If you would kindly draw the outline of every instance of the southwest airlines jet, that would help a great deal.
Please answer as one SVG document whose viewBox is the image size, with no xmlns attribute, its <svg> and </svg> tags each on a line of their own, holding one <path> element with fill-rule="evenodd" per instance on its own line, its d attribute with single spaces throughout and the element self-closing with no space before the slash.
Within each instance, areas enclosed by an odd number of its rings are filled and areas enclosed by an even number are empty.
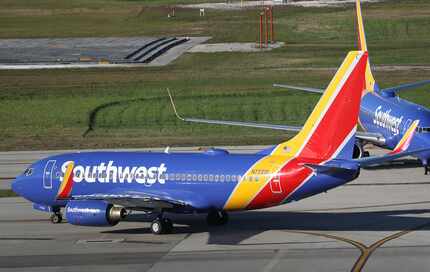
<svg viewBox="0 0 430 272">
<path fill-rule="evenodd" d="M 12 183 L 12 190 L 32 202 L 35 209 L 53 213 L 51 219 L 53 223 L 60 223 L 64 214 L 69 224 L 88 226 L 114 226 L 132 210 L 152 212 L 156 216 L 150 227 L 153 234 L 170 233 L 173 227 L 172 221 L 164 216 L 164 212 L 185 213 L 208 213 L 207 220 L 209 224 L 220 225 L 228 221 L 227 211 L 251 210 L 279 205 L 309 197 L 342 185 L 357 178 L 361 167 L 386 161 L 428 150 L 406 151 L 419 121 L 414 122 L 399 145 L 390 153 L 384 156 L 352 159 L 361 95 L 365 86 L 365 73 L 367 62 L 367 52 L 355 51 L 349 53 L 299 133 L 292 139 L 255 154 L 230 154 L 225 150 L 211 149 L 203 153 L 102 152 L 74 153 L 54 156 L 35 162 Z"/>
<path fill-rule="evenodd" d="M 392 149 L 399 143 L 409 127 L 414 120 L 420 120 L 420 125 L 417 129 L 417 134 L 411 143 L 410 148 L 414 149 L 430 147 L 430 110 L 422 106 L 403 99 L 396 95 L 399 91 L 413 88 L 430 83 L 430 80 L 421 81 L 384 89 L 380 89 L 373 76 L 369 62 L 366 64 L 366 87 L 362 97 L 361 107 L 359 119 L 359 124 L 364 131 L 357 132 L 357 140 L 354 157 L 360 157 L 369 153 L 363 150 L 363 145 L 368 142 L 385 148 Z M 367 46 L 361 10 L 360 1 L 356 0 L 356 8 L 359 50 L 367 51 Z M 300 87 L 282 84 L 274 84 L 274 86 L 305 91 L 315 93 L 323 93 L 323 89 Z M 421 161 L 427 175 L 430 169 L 429 164 L 430 152 L 422 152 L 415 156 Z"/>
</svg>

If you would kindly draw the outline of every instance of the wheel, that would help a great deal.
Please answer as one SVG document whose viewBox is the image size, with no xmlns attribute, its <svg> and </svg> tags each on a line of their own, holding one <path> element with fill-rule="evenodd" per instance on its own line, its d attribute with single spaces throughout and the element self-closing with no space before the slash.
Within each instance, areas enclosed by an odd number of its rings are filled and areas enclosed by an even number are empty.
<svg viewBox="0 0 430 272">
<path fill-rule="evenodd" d="M 162 234 L 167 234 L 172 232 L 173 228 L 173 224 L 171 220 L 167 218 L 156 218 L 151 224 L 151 231 L 152 233 L 157 235 Z"/>
<path fill-rule="evenodd" d="M 173 224 L 172 220 L 171 220 L 168 218 L 163 218 L 163 221 L 162 221 L 165 228 L 165 232 L 164 233 L 168 234 L 172 233 L 173 229 Z"/>
<path fill-rule="evenodd" d="M 207 223 L 210 225 L 223 225 L 227 223 L 229 218 L 228 219 L 228 214 L 224 211 L 212 211 L 208 213 L 207 218 Z"/>
<path fill-rule="evenodd" d="M 55 213 L 51 215 L 50 219 L 53 224 L 58 224 L 62 222 L 62 215 L 59 213 Z"/>
<path fill-rule="evenodd" d="M 158 235 L 163 233 L 163 225 L 161 221 L 162 220 L 156 219 L 151 223 L 150 229 L 151 227 L 151 232 L 154 234 Z"/>
</svg>

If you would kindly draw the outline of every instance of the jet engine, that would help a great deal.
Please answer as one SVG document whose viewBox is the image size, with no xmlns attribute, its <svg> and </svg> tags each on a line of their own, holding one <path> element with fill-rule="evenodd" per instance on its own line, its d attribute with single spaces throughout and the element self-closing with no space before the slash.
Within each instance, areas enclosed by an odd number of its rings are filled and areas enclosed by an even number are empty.
<svg viewBox="0 0 430 272">
<path fill-rule="evenodd" d="M 361 158 L 363 157 L 367 157 L 369 156 L 369 152 L 364 150 L 363 144 L 359 141 L 356 141 L 354 145 L 353 154 L 353 159 Z"/>
<path fill-rule="evenodd" d="M 125 217 L 127 212 L 124 208 L 114 206 L 103 201 L 97 200 L 72 200 L 67 203 L 65 210 L 65 216 L 68 222 L 69 223 L 74 225 L 89 226 L 113 226 L 119 223 L 119 221 Z"/>
</svg>

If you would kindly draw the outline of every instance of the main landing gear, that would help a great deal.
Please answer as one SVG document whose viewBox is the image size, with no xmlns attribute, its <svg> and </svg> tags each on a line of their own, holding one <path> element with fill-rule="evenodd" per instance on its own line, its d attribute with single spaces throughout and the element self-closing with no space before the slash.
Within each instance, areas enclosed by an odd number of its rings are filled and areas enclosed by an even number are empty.
<svg viewBox="0 0 430 272">
<path fill-rule="evenodd" d="M 57 224 L 61 223 L 63 219 L 62 214 L 60 211 L 57 211 L 55 212 L 51 215 L 50 219 L 53 224 Z"/>
<path fill-rule="evenodd" d="M 152 222 L 150 226 L 150 229 L 152 233 L 157 235 L 164 234 L 168 234 L 172 233 L 173 229 L 173 223 L 169 218 L 165 218 L 161 212 Z M 229 218 L 227 213 L 224 211 L 212 210 L 207 214 L 207 218 L 206 218 L 208 225 L 217 226 L 224 225 L 228 222 Z"/>
<path fill-rule="evenodd" d="M 168 218 L 164 218 L 161 213 L 156 219 L 152 221 L 150 228 L 152 233 L 157 235 L 162 234 L 168 234 L 172 232 L 173 230 L 173 225 L 172 221 Z"/>
<path fill-rule="evenodd" d="M 207 216 L 207 221 L 208 225 L 213 225 L 217 226 L 224 225 L 227 223 L 229 218 L 227 213 L 225 211 L 221 211 L 213 210 L 214 211 L 210 211 Z"/>
<path fill-rule="evenodd" d="M 430 171 L 430 167 L 427 159 L 420 159 L 417 161 L 421 161 L 422 164 L 424 168 L 424 175 L 428 175 Z"/>
</svg>

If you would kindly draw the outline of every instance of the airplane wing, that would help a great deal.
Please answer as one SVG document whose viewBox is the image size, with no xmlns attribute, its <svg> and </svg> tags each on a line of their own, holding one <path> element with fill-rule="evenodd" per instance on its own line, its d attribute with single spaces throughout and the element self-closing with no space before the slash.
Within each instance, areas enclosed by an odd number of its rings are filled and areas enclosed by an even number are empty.
<svg viewBox="0 0 430 272">
<path fill-rule="evenodd" d="M 430 84 L 430 80 L 424 80 L 422 81 L 421 81 L 410 83 L 400 85 L 392 87 L 381 89 L 381 92 L 392 92 L 396 93 L 403 90 L 411 89 L 419 87 L 425 85 Z"/>
<path fill-rule="evenodd" d="M 117 190 L 104 193 L 99 193 L 84 195 L 72 195 L 71 199 L 78 200 L 103 200 L 109 203 L 131 209 L 141 210 L 166 209 L 179 209 L 200 210 L 207 209 L 209 205 L 206 200 L 195 194 L 187 191 L 179 190 L 166 190 L 158 191 L 145 188 L 144 191 L 125 191 Z"/>
<path fill-rule="evenodd" d="M 397 86 L 381 89 L 380 92 L 392 92 L 397 93 L 397 92 L 409 89 L 413 89 L 422 86 L 430 84 L 430 80 L 424 80 L 422 81 L 415 82 L 411 83 L 403 84 Z M 314 93 L 318 93 L 322 94 L 324 90 L 322 89 L 307 87 L 297 86 L 285 84 L 273 84 L 273 87 L 277 87 L 289 89 L 302 91 Z"/>
<path fill-rule="evenodd" d="M 394 160 L 400 158 L 408 156 L 415 156 L 421 153 L 427 152 L 430 151 L 430 148 L 422 148 L 424 149 L 419 149 L 411 151 L 404 151 L 399 153 L 395 153 L 395 154 L 390 153 L 387 155 L 379 156 L 363 157 L 365 158 L 353 159 L 362 167 L 371 166 Z"/>
<path fill-rule="evenodd" d="M 201 123 L 223 125 L 227 125 L 247 127 L 260 128 L 276 130 L 281 130 L 291 132 L 298 132 L 303 128 L 300 126 L 294 126 L 274 124 L 263 123 L 247 122 L 239 121 L 221 120 L 205 119 L 191 118 L 187 118 L 180 116 L 177 110 L 173 99 L 169 90 L 168 91 L 172 107 L 177 118 L 182 121 L 188 122 Z M 385 144 L 385 139 L 382 134 L 376 133 L 363 132 L 359 131 L 361 132 L 356 132 L 356 138 L 369 142 L 377 144 Z"/>
<path fill-rule="evenodd" d="M 244 122 L 240 121 L 218 120 L 205 119 L 191 118 L 185 118 L 179 115 L 176 108 L 174 101 L 169 89 L 167 89 L 168 93 L 171 103 L 172 107 L 177 118 L 182 121 L 189 122 L 201 123 L 212 124 L 224 125 L 241 126 L 245 127 L 264 128 L 269 129 L 289 131 L 293 132 L 297 132 L 301 130 L 301 126 L 291 126 L 272 124 L 264 123 Z"/>
<path fill-rule="evenodd" d="M 284 84 L 273 84 L 273 87 L 277 87 L 284 88 L 288 89 L 297 90 L 314 93 L 318 93 L 321 94 L 325 91 L 322 89 L 307 87 L 303 87 L 290 85 Z"/>
</svg>

